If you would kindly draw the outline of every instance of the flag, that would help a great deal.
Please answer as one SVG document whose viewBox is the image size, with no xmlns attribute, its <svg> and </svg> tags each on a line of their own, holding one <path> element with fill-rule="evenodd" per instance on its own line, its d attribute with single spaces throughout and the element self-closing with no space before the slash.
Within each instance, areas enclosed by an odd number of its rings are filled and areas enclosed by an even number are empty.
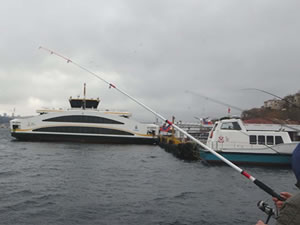
<svg viewBox="0 0 300 225">
<path fill-rule="evenodd" d="M 212 125 L 213 124 L 211 120 L 207 118 L 203 118 L 202 120 L 202 124 L 205 125 Z"/>
<path fill-rule="evenodd" d="M 160 131 L 166 132 L 170 131 L 171 127 L 171 124 L 164 124 L 160 129 Z"/>
</svg>

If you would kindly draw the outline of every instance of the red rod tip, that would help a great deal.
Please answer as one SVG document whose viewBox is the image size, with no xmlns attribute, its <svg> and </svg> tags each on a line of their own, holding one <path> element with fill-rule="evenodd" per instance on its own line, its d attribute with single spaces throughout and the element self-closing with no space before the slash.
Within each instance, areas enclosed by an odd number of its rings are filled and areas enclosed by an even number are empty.
<svg viewBox="0 0 300 225">
<path fill-rule="evenodd" d="M 170 125 L 174 124 L 168 120 L 166 120 L 166 124 L 167 123 Z"/>
<path fill-rule="evenodd" d="M 111 87 L 116 88 L 116 86 L 112 84 L 108 84 L 110 85 L 110 89 Z"/>
<path fill-rule="evenodd" d="M 251 175 L 244 171 L 242 171 L 241 174 L 248 178 L 249 180 L 251 176 Z"/>
</svg>

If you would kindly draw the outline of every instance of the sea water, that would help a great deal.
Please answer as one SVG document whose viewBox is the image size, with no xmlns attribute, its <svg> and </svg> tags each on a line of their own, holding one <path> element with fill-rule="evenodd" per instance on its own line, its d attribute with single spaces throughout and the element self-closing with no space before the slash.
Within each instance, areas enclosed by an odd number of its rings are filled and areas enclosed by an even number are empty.
<svg viewBox="0 0 300 225">
<path fill-rule="evenodd" d="M 194 162 L 183 161 L 166 152 L 158 146 L 130 145 L 111 145 L 71 143 L 22 142 L 13 140 L 7 129 L 0 129 L 0 224 L 57 224 L 105 224 L 109 225 L 128 224 L 146 225 L 155 224 L 165 225 L 198 224 L 240 224 L 250 225 L 255 224 L 258 219 L 266 220 L 266 215 L 255 206 L 260 199 L 273 205 L 271 197 L 256 186 L 250 181 L 228 166 L 214 166 L 205 164 L 200 161 Z M 295 179 L 290 169 L 284 168 L 242 167 L 252 175 L 270 186 L 277 191 L 284 191 L 295 192 L 294 184 Z"/>
</svg>

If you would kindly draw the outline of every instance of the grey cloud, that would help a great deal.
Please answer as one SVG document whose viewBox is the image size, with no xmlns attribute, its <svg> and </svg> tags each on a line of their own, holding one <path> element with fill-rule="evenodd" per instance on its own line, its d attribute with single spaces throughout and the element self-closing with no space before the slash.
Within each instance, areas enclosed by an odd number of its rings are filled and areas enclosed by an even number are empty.
<svg viewBox="0 0 300 225">
<path fill-rule="evenodd" d="M 300 4 L 296 1 L 283 2 L 277 1 L 240 1 L 236 0 L 224 1 L 113 1 L 30 1 L 15 1 L 5 2 L 0 10 L 0 27 L 3 32 L 0 38 L 0 76 L 1 82 L 0 113 L 21 104 L 20 114 L 34 112 L 27 103 L 32 96 L 51 106 L 66 105 L 68 96 L 82 94 L 82 86 L 85 81 L 88 85 L 88 91 L 92 97 L 101 97 L 104 108 L 126 108 L 133 111 L 141 119 L 147 120 L 147 114 L 134 103 L 110 89 L 94 77 L 56 57 L 38 50 L 39 45 L 44 45 L 65 55 L 107 79 L 167 116 L 176 115 L 183 120 L 193 120 L 193 116 L 221 116 L 227 113 L 225 108 L 202 99 L 185 94 L 185 90 L 192 90 L 245 109 L 262 105 L 264 100 L 272 98 L 261 93 L 242 91 L 243 88 L 253 87 L 267 90 L 281 96 L 297 92 L 299 88 L 299 69 L 298 62 L 300 51 L 299 37 L 300 17 L 298 11 Z"/>
</svg>

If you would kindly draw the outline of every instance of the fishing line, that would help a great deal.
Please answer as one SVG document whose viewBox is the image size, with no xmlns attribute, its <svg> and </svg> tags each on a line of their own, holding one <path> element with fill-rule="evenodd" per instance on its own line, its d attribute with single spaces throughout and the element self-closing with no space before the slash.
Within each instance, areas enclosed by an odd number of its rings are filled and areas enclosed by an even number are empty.
<svg viewBox="0 0 300 225">
<path fill-rule="evenodd" d="M 254 90 L 259 91 L 272 96 L 286 102 L 291 105 L 298 109 L 300 109 L 300 107 L 294 103 L 289 101 L 289 100 L 286 99 L 274 94 L 261 89 L 253 88 L 246 88 L 241 90 Z M 278 123 L 285 127 L 292 129 L 299 132 L 300 130 L 284 124 L 281 123 L 283 122 L 280 122 Z M 272 122 L 274 121 L 272 120 L 271 120 Z"/>
<path fill-rule="evenodd" d="M 233 106 L 231 105 L 220 101 L 206 96 L 192 91 L 186 91 L 186 93 L 190 93 L 204 98 L 205 99 L 216 103 L 219 104 L 235 109 L 241 112 L 245 111 L 244 110 L 235 106 Z M 300 132 L 300 130 L 294 127 L 290 126 L 286 124 L 284 124 L 279 120 L 275 118 L 276 119 L 272 119 L 268 118 L 269 121 L 279 124 L 283 127 L 285 127 L 291 129 L 295 131 Z M 248 113 L 255 116 L 259 114 L 257 113 L 252 113 Z M 266 92 L 262 90 L 261 91 L 268 93 L 270 92 Z M 256 90 L 260 90 L 261 89 L 254 89 Z M 278 98 L 280 98 L 279 95 Z M 270 94 L 272 95 L 271 92 Z M 274 96 L 276 96 L 275 94 Z M 264 118 L 263 116 L 262 118 Z"/>
<path fill-rule="evenodd" d="M 294 103 L 286 99 L 281 97 L 274 94 L 261 89 L 253 88 L 246 88 L 241 90 L 254 90 L 259 91 L 272 96 L 279 99 L 284 101 L 297 108 L 300 109 L 300 107 Z"/>
<path fill-rule="evenodd" d="M 47 48 L 41 46 L 39 49 L 43 50 L 50 53 L 52 55 L 54 55 L 63 59 L 69 63 L 70 63 L 91 74 L 105 83 L 109 85 L 109 88 L 113 88 L 115 89 L 129 98 L 150 112 L 159 118 L 175 128 L 177 130 L 182 133 L 201 146 L 217 157 L 225 163 L 250 180 L 261 189 L 272 196 L 284 201 L 285 199 L 281 197 L 281 196 L 268 186 L 248 173 L 225 158 L 198 140 L 176 125 L 170 121 L 164 118 L 164 117 L 147 106 L 117 87 L 117 86 L 107 81 L 98 75 L 68 58 Z"/>
<path fill-rule="evenodd" d="M 186 91 L 184 92 L 189 93 L 200 96 L 207 100 L 214 102 L 218 104 L 220 104 L 227 107 L 238 110 L 239 111 L 245 111 L 242 109 L 237 107 L 223 102 L 209 97 L 195 92 L 186 90 Z"/>
</svg>

